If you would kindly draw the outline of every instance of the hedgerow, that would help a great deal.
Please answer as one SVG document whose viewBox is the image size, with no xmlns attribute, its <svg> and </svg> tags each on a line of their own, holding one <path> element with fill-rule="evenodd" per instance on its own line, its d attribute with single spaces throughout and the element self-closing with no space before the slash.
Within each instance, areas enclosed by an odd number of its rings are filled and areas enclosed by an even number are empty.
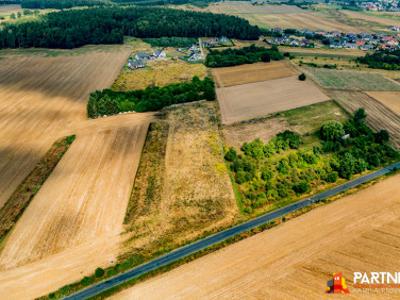
<svg viewBox="0 0 400 300">
<path fill-rule="evenodd" d="M 198 77 L 193 77 L 191 82 L 171 84 L 163 87 L 147 87 L 146 89 L 123 92 L 108 89 L 93 92 L 90 96 L 87 107 L 87 113 L 90 118 L 95 118 L 100 116 L 117 114 L 121 112 L 135 111 L 137 112 L 156 111 L 166 106 L 174 104 L 203 100 L 215 100 L 216 95 L 214 82 L 208 77 L 201 81 Z"/>
</svg>

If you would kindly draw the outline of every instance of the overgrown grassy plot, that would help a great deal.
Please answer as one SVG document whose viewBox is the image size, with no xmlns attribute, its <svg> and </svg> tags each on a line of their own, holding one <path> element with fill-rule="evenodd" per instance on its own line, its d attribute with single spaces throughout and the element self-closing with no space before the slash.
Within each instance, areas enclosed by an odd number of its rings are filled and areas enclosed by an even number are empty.
<svg viewBox="0 0 400 300">
<path fill-rule="evenodd" d="M 357 91 L 361 90 L 376 91 L 381 91 L 385 90 L 390 91 L 400 91 L 400 85 L 386 78 L 379 74 L 366 72 L 348 71 L 340 70 L 342 71 L 320 68 L 315 68 L 305 67 L 304 69 L 309 76 L 324 88 L 343 90 L 353 90 Z"/>
<path fill-rule="evenodd" d="M 365 111 L 361 109 L 355 112 L 354 117 L 343 123 L 336 121 L 328 121 L 323 124 L 318 132 L 318 139 L 309 143 L 303 143 L 303 137 L 289 130 L 280 133 L 266 144 L 259 139 L 243 144 L 240 150 L 231 148 L 226 152 L 225 157 L 232 172 L 240 194 L 243 211 L 247 213 L 263 210 L 270 210 L 296 200 L 307 194 L 311 194 L 328 187 L 339 179 L 348 180 L 354 175 L 386 164 L 400 157 L 398 152 L 389 146 L 389 133 L 384 130 L 374 133 L 365 123 Z"/>
</svg>

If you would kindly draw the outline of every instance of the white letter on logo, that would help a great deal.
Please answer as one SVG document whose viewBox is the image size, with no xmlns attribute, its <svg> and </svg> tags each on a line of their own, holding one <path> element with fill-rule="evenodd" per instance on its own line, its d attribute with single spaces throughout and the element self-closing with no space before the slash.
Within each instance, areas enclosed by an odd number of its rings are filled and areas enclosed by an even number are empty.
<svg viewBox="0 0 400 300">
<path fill-rule="evenodd" d="M 354 272 L 353 275 L 353 282 L 354 284 L 358 282 L 356 281 L 362 278 L 362 273 L 360 272 Z"/>
</svg>

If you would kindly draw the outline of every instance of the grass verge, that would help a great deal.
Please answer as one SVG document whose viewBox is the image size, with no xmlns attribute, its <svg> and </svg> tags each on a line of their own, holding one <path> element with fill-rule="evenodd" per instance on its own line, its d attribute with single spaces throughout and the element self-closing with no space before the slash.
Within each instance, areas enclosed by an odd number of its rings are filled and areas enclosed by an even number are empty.
<svg viewBox="0 0 400 300">
<path fill-rule="evenodd" d="M 0 227 L 0 243 L 4 240 L 7 235 L 12 229 L 24 211 L 28 206 L 30 202 L 37 193 L 70 146 L 75 139 L 75 135 L 64 137 L 56 141 L 45 155 L 39 162 L 32 171 L 18 187 L 0 210 L 0 218 L 1 222 Z"/>
</svg>

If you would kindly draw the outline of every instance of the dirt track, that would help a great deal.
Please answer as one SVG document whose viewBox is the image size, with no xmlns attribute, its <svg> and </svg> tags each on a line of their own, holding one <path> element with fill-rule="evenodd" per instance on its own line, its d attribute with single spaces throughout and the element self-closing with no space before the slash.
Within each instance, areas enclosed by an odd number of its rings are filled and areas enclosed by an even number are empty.
<svg viewBox="0 0 400 300">
<path fill-rule="evenodd" d="M 69 134 L 76 134 L 77 138 L 30 204 L 4 243 L 0 256 L 0 290 L 6 290 L 9 299 L 33 298 L 46 294 L 91 272 L 97 267 L 109 265 L 119 252 L 119 236 L 146 133 L 152 114 L 128 114 L 102 119 L 86 120 L 86 102 L 90 91 L 110 86 L 130 53 L 129 47 L 112 46 L 99 49 L 53 57 L 29 56 L 12 56 L 1 59 L 0 78 L 0 127 L 0 206 L 4 203 L 22 180 L 27 175 L 56 139 Z"/>
<path fill-rule="evenodd" d="M 290 77 L 254 83 L 245 84 L 241 85 L 217 89 L 217 95 L 221 110 L 223 124 L 229 124 L 258 117 L 307 105 L 328 100 L 329 98 L 324 94 L 310 81 L 299 81 L 295 75 L 294 77 Z"/>
<path fill-rule="evenodd" d="M 334 203 L 321 207 L 271 230 L 256 235 L 180 267 L 160 276 L 137 285 L 114 296 L 114 299 L 270 299 L 323 299 L 326 283 L 331 277 L 333 272 L 343 272 L 352 293 L 345 299 L 360 299 L 360 291 L 352 287 L 352 271 L 397 271 L 400 267 L 398 242 L 400 238 L 400 195 L 398 191 L 399 174 L 353 195 L 347 196 Z M 363 294 L 363 299 L 378 299 L 398 298 L 400 294 Z"/>
</svg>

